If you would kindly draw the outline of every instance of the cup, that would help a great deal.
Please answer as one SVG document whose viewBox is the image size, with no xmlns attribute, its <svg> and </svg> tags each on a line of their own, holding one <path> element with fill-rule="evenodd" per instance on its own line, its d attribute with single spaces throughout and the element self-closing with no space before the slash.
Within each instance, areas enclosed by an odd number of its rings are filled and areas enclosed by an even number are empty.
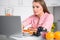
<svg viewBox="0 0 60 40">
<path fill-rule="evenodd" d="M 9 8 L 11 7 L 5 9 L 5 16 L 12 16 L 13 14 L 13 8 Z"/>
</svg>

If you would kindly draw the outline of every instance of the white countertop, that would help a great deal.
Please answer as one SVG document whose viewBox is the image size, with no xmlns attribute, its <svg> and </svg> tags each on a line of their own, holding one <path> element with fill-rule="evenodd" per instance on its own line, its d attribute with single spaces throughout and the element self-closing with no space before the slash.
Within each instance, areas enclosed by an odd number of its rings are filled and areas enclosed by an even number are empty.
<svg viewBox="0 0 60 40">
<path fill-rule="evenodd" d="M 18 34 L 14 34 L 16 35 L 12 35 L 9 37 L 17 40 L 44 40 L 40 35 L 39 37 L 33 36 L 22 36 Z"/>
<path fill-rule="evenodd" d="M 0 40 L 15 40 L 15 39 L 7 37 L 6 35 L 1 35 L 0 33 Z"/>
</svg>

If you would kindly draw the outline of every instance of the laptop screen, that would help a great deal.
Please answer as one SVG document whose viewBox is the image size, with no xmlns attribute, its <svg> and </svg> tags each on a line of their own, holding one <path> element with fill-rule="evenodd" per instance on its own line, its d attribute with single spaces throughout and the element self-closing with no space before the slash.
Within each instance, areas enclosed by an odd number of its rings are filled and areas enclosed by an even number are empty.
<svg viewBox="0 0 60 40">
<path fill-rule="evenodd" d="M 19 16 L 0 16 L 0 34 L 6 35 L 9 36 L 16 33 L 21 33 L 21 17 Z"/>
</svg>

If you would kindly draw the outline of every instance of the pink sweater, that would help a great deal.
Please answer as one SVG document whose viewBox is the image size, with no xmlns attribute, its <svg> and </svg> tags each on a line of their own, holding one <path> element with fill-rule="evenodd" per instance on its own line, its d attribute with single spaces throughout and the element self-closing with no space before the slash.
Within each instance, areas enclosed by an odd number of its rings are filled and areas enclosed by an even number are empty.
<svg viewBox="0 0 60 40">
<path fill-rule="evenodd" d="M 51 14 L 46 13 L 40 17 L 40 20 L 38 17 L 34 15 L 30 16 L 30 17 L 23 21 L 23 24 L 25 27 L 31 24 L 31 25 L 33 28 L 37 28 L 37 27 L 41 26 L 47 29 L 47 31 L 51 31 L 52 26 L 53 22 L 53 15 Z"/>
</svg>

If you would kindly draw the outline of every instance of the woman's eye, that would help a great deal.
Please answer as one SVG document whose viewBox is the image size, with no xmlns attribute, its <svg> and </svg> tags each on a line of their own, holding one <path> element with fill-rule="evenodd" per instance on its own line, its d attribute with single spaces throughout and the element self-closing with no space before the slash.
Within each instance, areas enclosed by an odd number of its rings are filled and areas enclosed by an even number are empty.
<svg viewBox="0 0 60 40">
<path fill-rule="evenodd" d="M 36 8 L 39 8 L 39 6 L 36 6 Z"/>
<path fill-rule="evenodd" d="M 34 6 L 36 7 L 32 6 L 34 7 L 32 8 L 39 8 L 39 6 Z"/>
<path fill-rule="evenodd" d="M 35 8 L 34 5 L 33 8 Z"/>
</svg>

